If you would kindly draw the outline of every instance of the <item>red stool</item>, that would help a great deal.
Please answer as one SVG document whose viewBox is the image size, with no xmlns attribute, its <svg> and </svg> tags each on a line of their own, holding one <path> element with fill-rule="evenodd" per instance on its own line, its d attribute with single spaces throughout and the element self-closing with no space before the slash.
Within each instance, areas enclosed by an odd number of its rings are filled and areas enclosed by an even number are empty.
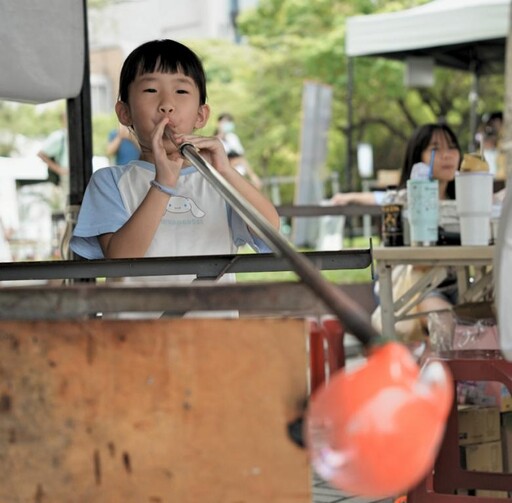
<svg viewBox="0 0 512 503">
<path fill-rule="evenodd" d="M 408 493 L 407 499 L 409 503 L 503 503 L 504 498 L 458 495 L 454 494 L 457 489 L 481 489 L 501 491 L 512 491 L 512 473 L 498 473 L 471 471 L 461 468 L 459 445 L 458 418 L 456 393 L 454 393 L 455 399 L 447 423 L 445 435 L 433 470 L 424 480 Z M 512 393 L 512 363 L 501 359 L 455 358 L 445 360 L 451 371 L 455 382 L 465 380 L 502 382 Z"/>
<path fill-rule="evenodd" d="M 310 332 L 309 336 L 310 352 L 310 389 L 312 393 L 322 384 L 337 370 L 343 368 L 345 364 L 344 339 L 344 330 L 339 320 L 332 318 L 325 318 L 319 321 L 317 320 L 310 320 Z"/>
</svg>

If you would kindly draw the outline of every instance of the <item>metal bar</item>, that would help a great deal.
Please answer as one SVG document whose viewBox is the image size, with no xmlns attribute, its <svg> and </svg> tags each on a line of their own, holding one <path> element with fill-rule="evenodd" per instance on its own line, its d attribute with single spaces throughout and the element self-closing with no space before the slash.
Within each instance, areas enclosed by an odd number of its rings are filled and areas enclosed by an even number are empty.
<svg viewBox="0 0 512 503">
<path fill-rule="evenodd" d="M 0 263 L 0 281 L 27 280 L 78 279 L 110 277 L 179 275 L 180 274 L 195 274 L 199 277 L 216 277 L 230 264 L 228 272 L 234 273 L 251 272 L 273 272 L 290 270 L 289 262 L 284 258 L 269 254 L 240 254 L 236 255 L 202 256 L 192 257 L 161 257 L 130 259 L 119 259 L 80 261 L 47 261 Z M 309 252 L 302 254 L 320 269 L 327 270 L 364 269 L 371 265 L 372 255 L 370 249 L 352 249 L 332 252 Z"/>
<path fill-rule="evenodd" d="M 361 306 L 340 291 L 333 285 L 325 280 L 318 269 L 307 259 L 301 254 L 294 250 L 285 238 L 274 229 L 248 201 L 237 192 L 217 170 L 202 158 L 192 144 L 184 144 L 179 147 L 182 155 L 196 167 L 199 171 L 238 213 L 250 227 L 261 236 L 269 246 L 281 255 L 287 258 L 292 268 L 310 289 L 319 296 L 322 300 L 343 323 L 347 329 L 359 339 L 363 345 L 369 346 L 382 341 L 382 337 L 371 324 Z"/>
<path fill-rule="evenodd" d="M 192 311 L 238 310 L 241 314 L 290 315 L 302 315 L 313 316 L 325 314 L 329 312 L 321 300 L 302 283 L 253 283 L 231 284 L 203 283 L 175 286 L 126 286 L 85 284 L 68 286 L 55 286 L 13 287 L 0 289 L 0 319 L 34 320 L 39 319 L 70 319 L 93 316 L 97 313 L 138 312 L 162 312 L 170 310 L 181 313 Z"/>
<path fill-rule="evenodd" d="M 360 216 L 381 216 L 382 208 L 378 205 L 351 204 L 344 206 L 327 206 L 305 205 L 285 205 L 277 206 L 276 208 L 280 216 L 295 217 L 315 217 L 329 215 Z"/>
</svg>

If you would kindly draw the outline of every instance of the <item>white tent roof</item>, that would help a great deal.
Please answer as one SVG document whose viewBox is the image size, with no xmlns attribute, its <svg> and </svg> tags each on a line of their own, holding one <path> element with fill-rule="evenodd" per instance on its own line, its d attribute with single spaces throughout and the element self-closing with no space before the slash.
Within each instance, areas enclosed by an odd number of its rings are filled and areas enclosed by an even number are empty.
<svg viewBox="0 0 512 503">
<path fill-rule="evenodd" d="M 438 65 L 467 70 L 473 69 L 478 73 L 491 73 L 503 69 L 505 44 L 508 32 L 510 0 L 434 0 L 424 5 L 392 13 L 356 16 L 347 19 L 346 32 L 346 55 L 351 56 L 382 56 L 390 58 L 403 59 L 408 56 L 432 56 Z"/>
<path fill-rule="evenodd" d="M 42 3 L 31 0 L 2 0 L 2 16 L 0 20 L 0 32 L 2 36 L 2 47 L 0 51 L 0 99 L 38 103 L 43 103 L 59 99 L 74 98 L 80 93 L 83 81 L 85 53 L 84 26 L 84 11 L 83 0 L 46 0 Z"/>
</svg>

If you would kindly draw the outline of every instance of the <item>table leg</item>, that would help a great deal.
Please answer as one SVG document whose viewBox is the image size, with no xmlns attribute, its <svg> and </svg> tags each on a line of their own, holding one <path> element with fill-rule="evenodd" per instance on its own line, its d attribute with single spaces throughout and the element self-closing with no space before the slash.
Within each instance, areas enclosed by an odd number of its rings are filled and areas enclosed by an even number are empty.
<svg viewBox="0 0 512 503">
<path fill-rule="evenodd" d="M 461 302 L 468 288 L 469 280 L 469 270 L 468 266 L 463 266 L 461 267 L 457 267 L 456 271 L 457 275 L 457 282 L 459 302 Z"/>
<path fill-rule="evenodd" d="M 378 262 L 379 288 L 379 292 L 381 312 L 381 316 L 383 335 L 390 338 L 395 339 L 396 337 L 394 327 L 395 323 L 394 308 L 394 303 L 392 285 L 392 267 L 382 262 Z"/>
</svg>

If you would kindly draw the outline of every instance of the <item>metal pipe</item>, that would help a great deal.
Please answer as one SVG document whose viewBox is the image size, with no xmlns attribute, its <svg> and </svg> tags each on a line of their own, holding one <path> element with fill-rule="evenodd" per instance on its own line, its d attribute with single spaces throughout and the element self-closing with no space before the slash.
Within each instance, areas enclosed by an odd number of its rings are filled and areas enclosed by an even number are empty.
<svg viewBox="0 0 512 503">
<path fill-rule="evenodd" d="M 286 258 L 290 263 L 293 269 L 303 281 L 332 311 L 349 331 L 360 340 L 363 345 L 367 347 L 383 342 L 383 338 L 374 328 L 368 319 L 367 314 L 360 306 L 340 291 L 332 284 L 325 280 L 318 269 L 301 254 L 294 250 L 285 238 L 277 231 L 270 224 L 218 171 L 201 156 L 192 144 L 186 143 L 178 146 L 182 156 L 190 162 L 213 186 L 236 211 L 247 224 L 278 254 Z"/>
</svg>

